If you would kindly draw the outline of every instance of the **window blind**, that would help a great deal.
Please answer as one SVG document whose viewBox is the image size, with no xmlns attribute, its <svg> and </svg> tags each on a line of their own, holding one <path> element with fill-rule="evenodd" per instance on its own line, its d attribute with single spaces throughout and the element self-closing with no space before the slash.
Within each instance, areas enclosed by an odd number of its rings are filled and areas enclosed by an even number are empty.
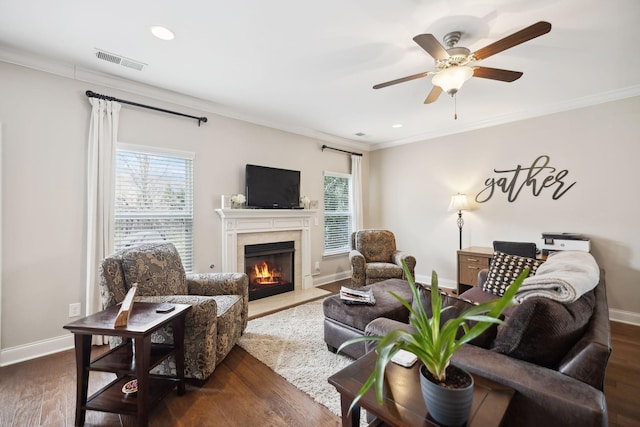
<svg viewBox="0 0 640 427">
<path fill-rule="evenodd" d="M 156 242 L 172 242 L 180 254 L 185 270 L 191 273 L 193 264 L 193 155 L 189 153 L 180 154 L 144 151 L 118 148 L 116 157 L 114 246 L 116 250 L 143 243 Z"/>
<path fill-rule="evenodd" d="M 350 238 L 352 231 L 353 216 L 352 207 L 351 175 L 325 172 L 324 179 L 324 254 L 328 255 L 347 252 L 350 250 Z"/>
</svg>

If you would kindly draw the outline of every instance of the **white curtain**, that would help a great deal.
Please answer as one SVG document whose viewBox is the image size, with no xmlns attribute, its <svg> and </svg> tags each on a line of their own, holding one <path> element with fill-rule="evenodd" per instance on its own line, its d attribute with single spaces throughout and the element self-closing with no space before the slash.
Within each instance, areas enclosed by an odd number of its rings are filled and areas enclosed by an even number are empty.
<svg viewBox="0 0 640 427">
<path fill-rule="evenodd" d="M 115 159 L 119 116 L 121 105 L 116 102 L 102 100 L 95 98 L 89 98 L 92 108 L 89 130 L 88 146 L 87 205 L 87 265 L 86 288 L 86 315 L 101 311 L 100 295 L 98 281 L 98 269 L 101 261 L 113 251 Z M 103 344 L 101 337 L 94 336 L 93 344 L 99 345 Z"/>
<path fill-rule="evenodd" d="M 353 211 L 354 215 L 353 220 L 353 232 L 364 229 L 363 218 L 362 186 L 362 179 L 361 164 L 362 156 L 355 155 L 351 155 L 351 170 L 353 190 Z"/>
</svg>

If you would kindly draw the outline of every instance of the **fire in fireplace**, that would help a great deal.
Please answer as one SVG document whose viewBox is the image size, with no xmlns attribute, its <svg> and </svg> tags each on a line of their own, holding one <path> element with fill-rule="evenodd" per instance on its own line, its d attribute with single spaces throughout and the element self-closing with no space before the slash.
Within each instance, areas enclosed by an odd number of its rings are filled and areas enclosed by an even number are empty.
<svg viewBox="0 0 640 427">
<path fill-rule="evenodd" d="M 294 254 L 295 250 L 294 241 L 288 241 L 284 242 L 280 242 L 246 245 L 244 251 L 245 272 L 249 278 L 249 299 L 250 301 L 295 290 L 294 289 Z"/>
</svg>

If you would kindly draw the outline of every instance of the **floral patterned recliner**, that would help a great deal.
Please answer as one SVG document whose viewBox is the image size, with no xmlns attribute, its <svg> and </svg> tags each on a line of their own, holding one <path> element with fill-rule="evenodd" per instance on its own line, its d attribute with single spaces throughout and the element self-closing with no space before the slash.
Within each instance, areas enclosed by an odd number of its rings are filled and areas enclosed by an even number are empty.
<svg viewBox="0 0 640 427">
<path fill-rule="evenodd" d="M 170 243 L 149 243 L 119 251 L 104 260 L 101 265 L 99 282 L 103 309 L 121 303 L 132 284 L 137 283 L 135 302 L 179 303 L 193 305 L 186 317 L 185 332 L 185 377 L 205 381 L 234 346 L 246 327 L 248 319 L 248 277 L 243 273 L 186 274 L 176 248 Z M 171 356 L 151 372 L 168 375 L 175 374 L 175 360 Z M 172 342 L 172 332 L 169 326 L 152 334 L 152 342 Z M 121 342 L 119 337 L 109 337 L 112 348 Z"/>
<path fill-rule="evenodd" d="M 352 233 L 351 244 L 352 249 L 349 256 L 352 269 L 352 286 L 357 287 L 368 285 L 391 278 L 405 278 L 400 260 L 404 259 L 413 277 L 416 263 L 415 257 L 397 250 L 394 234 L 386 230 L 367 229 Z"/>
</svg>

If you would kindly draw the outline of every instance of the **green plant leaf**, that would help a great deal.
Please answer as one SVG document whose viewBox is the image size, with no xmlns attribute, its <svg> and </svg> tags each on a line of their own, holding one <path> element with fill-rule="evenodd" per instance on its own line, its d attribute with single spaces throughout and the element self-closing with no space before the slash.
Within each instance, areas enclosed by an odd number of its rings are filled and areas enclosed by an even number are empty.
<svg viewBox="0 0 640 427">
<path fill-rule="evenodd" d="M 493 324 L 504 324 L 500 317 L 505 308 L 515 303 L 513 297 L 530 271 L 527 267 L 506 290 L 502 297 L 473 306 L 456 317 L 452 318 L 441 324 L 442 314 L 452 307 L 442 307 L 442 296 L 439 290 L 437 273 L 432 271 L 430 290 L 430 301 L 432 316 L 428 317 L 420 299 L 418 287 L 403 259 L 402 266 L 413 296 L 413 305 L 394 292 L 390 292 L 410 313 L 410 324 L 416 332 L 399 329 L 393 330 L 382 336 L 365 336 L 352 339 L 342 344 L 338 350 L 338 353 L 345 347 L 354 343 L 366 341 L 377 341 L 376 351 L 378 355 L 374 369 L 352 402 L 349 412 L 373 385 L 378 402 L 382 404 L 384 385 L 384 375 L 386 367 L 396 353 L 401 349 L 408 351 L 416 355 L 429 372 L 439 381 L 443 383 L 446 379 L 446 370 L 455 352 L 463 345 L 478 337 Z M 475 322 L 474 326 L 469 326 L 468 322 Z M 457 339 L 459 330 L 463 332 Z"/>
</svg>

